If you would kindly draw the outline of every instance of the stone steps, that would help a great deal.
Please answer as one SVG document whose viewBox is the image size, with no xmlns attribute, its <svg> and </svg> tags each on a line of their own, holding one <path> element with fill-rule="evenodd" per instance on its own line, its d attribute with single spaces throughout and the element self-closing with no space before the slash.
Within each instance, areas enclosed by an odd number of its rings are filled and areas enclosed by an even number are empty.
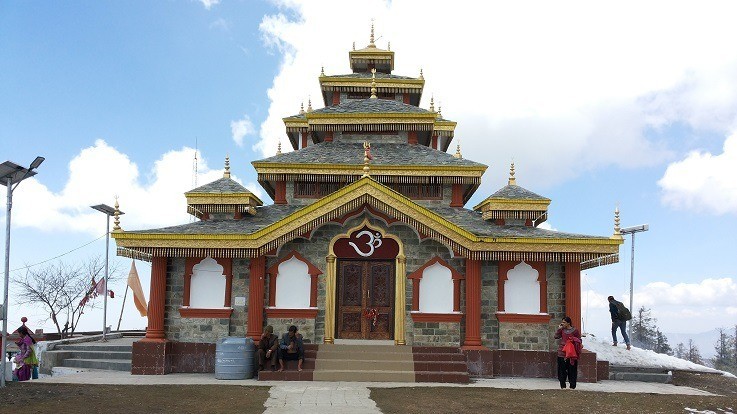
<svg viewBox="0 0 737 414">
<path fill-rule="evenodd" d="M 86 342 L 88 343 L 64 344 L 57 345 L 52 351 L 47 351 L 44 357 L 52 360 L 57 361 L 52 368 L 52 373 L 54 368 L 89 369 L 130 372 L 132 363 L 132 345 L 127 344 L 115 343 Z"/>
<path fill-rule="evenodd" d="M 626 381 L 635 381 L 661 383 L 672 383 L 672 375 L 668 369 L 653 367 L 640 367 L 616 365 L 609 365 L 609 380 Z"/>
<path fill-rule="evenodd" d="M 111 359 L 83 359 L 76 358 L 63 360 L 62 366 L 66 367 L 81 368 L 85 368 L 114 371 L 126 371 L 130 372 L 131 368 L 131 361 Z"/>
</svg>

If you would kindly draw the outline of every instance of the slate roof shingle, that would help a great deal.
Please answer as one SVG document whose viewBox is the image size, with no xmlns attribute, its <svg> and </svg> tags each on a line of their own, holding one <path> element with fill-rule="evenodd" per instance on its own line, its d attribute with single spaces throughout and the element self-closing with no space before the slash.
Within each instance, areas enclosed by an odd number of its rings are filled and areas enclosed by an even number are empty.
<svg viewBox="0 0 737 414">
<path fill-rule="evenodd" d="M 374 99 L 368 98 L 359 100 L 347 100 L 339 104 L 318 109 L 311 112 L 313 114 L 327 114 L 362 113 L 407 113 L 426 114 L 431 112 L 419 107 L 394 100 L 382 99 Z"/>
<path fill-rule="evenodd" d="M 450 154 L 421 145 L 415 145 L 404 143 L 371 143 L 372 165 L 405 165 L 450 166 L 469 166 L 486 167 L 486 165 L 463 158 L 456 158 Z M 363 144 L 337 141 L 317 143 L 296 151 L 287 152 L 257 161 L 253 163 L 294 163 L 339 164 L 362 165 L 364 155 Z"/>
<path fill-rule="evenodd" d="M 201 186 L 187 192 L 188 193 L 204 193 L 211 194 L 234 193 L 249 193 L 251 192 L 234 180 L 230 178 L 223 177 L 215 181 Z"/>
<path fill-rule="evenodd" d="M 517 185 L 507 185 L 499 190 L 492 194 L 489 198 L 516 199 L 549 200 L 548 198 L 539 195 L 535 193 Z"/>
</svg>

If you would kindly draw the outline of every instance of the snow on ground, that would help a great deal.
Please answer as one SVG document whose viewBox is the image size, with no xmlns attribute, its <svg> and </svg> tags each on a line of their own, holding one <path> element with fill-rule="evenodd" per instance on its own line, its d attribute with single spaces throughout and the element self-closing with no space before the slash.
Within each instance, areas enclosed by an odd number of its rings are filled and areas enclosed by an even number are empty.
<svg viewBox="0 0 737 414">
<path fill-rule="evenodd" d="M 664 354 L 659 354 L 653 351 L 634 347 L 628 352 L 624 344 L 620 344 L 616 347 L 612 346 L 610 342 L 603 342 L 590 336 L 583 338 L 583 344 L 585 349 L 597 353 L 597 360 L 604 360 L 613 365 L 646 367 L 659 368 L 671 370 L 679 370 L 703 372 L 718 373 L 729 376 L 733 376 L 732 374 L 717 370 L 685 360 Z"/>
</svg>

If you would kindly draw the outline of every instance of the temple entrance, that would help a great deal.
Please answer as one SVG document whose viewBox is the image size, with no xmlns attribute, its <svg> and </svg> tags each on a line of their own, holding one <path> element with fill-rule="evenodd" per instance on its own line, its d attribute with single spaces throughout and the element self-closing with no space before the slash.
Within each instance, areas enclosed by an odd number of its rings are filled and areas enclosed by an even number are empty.
<svg viewBox="0 0 737 414">
<path fill-rule="evenodd" d="M 384 340 L 393 338 L 394 326 L 394 286 L 395 266 L 394 261 L 360 260 L 338 260 L 337 291 L 337 313 L 336 328 L 337 338 L 346 339 L 369 339 Z"/>
</svg>

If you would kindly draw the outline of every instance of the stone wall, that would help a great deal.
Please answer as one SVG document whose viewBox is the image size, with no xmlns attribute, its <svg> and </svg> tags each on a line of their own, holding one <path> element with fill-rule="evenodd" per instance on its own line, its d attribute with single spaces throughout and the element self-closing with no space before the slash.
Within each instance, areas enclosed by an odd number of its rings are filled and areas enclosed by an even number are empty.
<svg viewBox="0 0 737 414">
<path fill-rule="evenodd" d="M 549 342 L 552 337 L 547 324 L 515 323 L 510 323 L 504 322 L 499 324 L 499 349 L 527 350 L 549 350 Z"/>
<path fill-rule="evenodd" d="M 413 346 L 452 346 L 456 347 L 461 345 L 460 327 L 460 323 L 456 322 L 414 322 L 413 327 Z"/>
<path fill-rule="evenodd" d="M 486 261 L 482 261 L 481 266 L 481 280 L 482 284 L 481 295 L 481 340 L 483 345 L 491 349 L 495 349 L 500 347 L 499 340 L 499 323 L 495 314 L 498 308 L 498 262 Z M 463 302 L 465 307 L 465 299 Z"/>
<path fill-rule="evenodd" d="M 295 318 L 269 318 L 265 321 L 267 325 L 271 325 L 274 329 L 274 332 L 280 339 L 283 334 L 288 332 L 289 326 L 293 325 L 298 328 L 298 332 L 302 334 L 304 343 L 315 343 L 315 319 Z"/>
</svg>

